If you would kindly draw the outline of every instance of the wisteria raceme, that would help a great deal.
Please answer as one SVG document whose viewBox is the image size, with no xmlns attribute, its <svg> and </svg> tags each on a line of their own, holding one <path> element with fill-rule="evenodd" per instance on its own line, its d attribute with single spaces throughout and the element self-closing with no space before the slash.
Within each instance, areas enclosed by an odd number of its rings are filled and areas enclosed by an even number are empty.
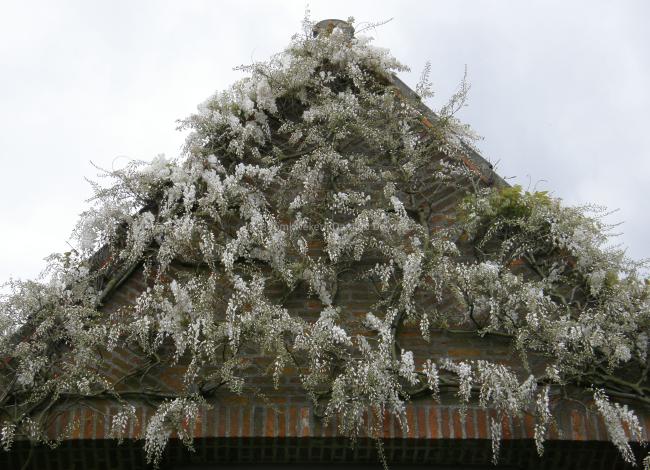
<svg viewBox="0 0 650 470">
<path fill-rule="evenodd" d="M 545 386 L 543 390 L 536 396 L 535 412 L 537 420 L 536 421 L 534 431 L 534 438 L 537 451 L 540 456 L 544 454 L 544 443 L 547 430 L 552 417 L 551 416 L 549 402 L 549 387 Z"/>
<path fill-rule="evenodd" d="M 194 397 L 183 397 L 162 403 L 156 413 L 148 423 L 146 431 L 146 438 L 145 449 L 147 453 L 149 461 L 156 465 L 158 464 L 161 458 L 168 439 L 172 431 L 176 431 L 177 435 L 186 445 L 191 446 L 193 440 L 191 432 L 196 421 L 201 400 Z"/>
<path fill-rule="evenodd" d="M 127 427 L 132 420 L 137 420 L 135 407 L 132 405 L 127 405 L 113 416 L 111 424 L 111 429 L 110 433 L 112 437 L 117 438 L 119 442 L 122 442 L 127 432 Z"/>
<path fill-rule="evenodd" d="M 492 183 L 464 158 L 471 132 L 454 117 L 468 89 L 465 83 L 433 121 L 422 114 L 422 102 L 399 91 L 392 75 L 406 68 L 364 36 L 351 37 L 340 28 L 315 36 L 308 20 L 304 32 L 294 37 L 287 49 L 269 60 L 241 68 L 248 75 L 227 90 L 211 96 L 181 126 L 190 131 L 182 156 L 170 159 L 163 156 L 103 174 L 110 182 L 96 185 L 93 206 L 83 214 L 74 233 L 74 250 L 49 257 L 47 275 L 39 281 L 12 281 L 0 307 L 0 352 L 7 367 L 0 369 L 0 424 L 2 446 L 8 450 L 17 438 L 57 444 L 45 435 L 58 406 L 74 403 L 86 407 L 94 399 L 108 400 L 121 410 L 111 422 L 117 438 L 136 420 L 134 404 L 145 402 L 154 409 L 144 427 L 148 459 L 157 466 L 173 431 L 189 446 L 199 410 L 214 403 L 222 393 L 258 393 L 247 372 L 252 351 L 266 359 L 256 372 L 267 375 L 278 388 L 290 370 L 325 421 L 336 417 L 340 434 L 356 438 L 372 416 L 371 435 L 380 441 L 386 413 L 407 428 L 406 404 L 411 400 L 456 400 L 462 412 L 472 405 L 498 413 L 489 425 L 496 463 L 504 417 L 530 415 L 535 419 L 535 442 L 540 456 L 555 416 L 555 404 L 566 397 L 579 400 L 604 419 L 610 438 L 628 463 L 635 460 L 625 428 L 641 439 L 635 407 L 649 405 L 648 348 L 650 325 L 650 285 L 644 277 L 646 265 L 627 259 L 622 250 L 609 246 L 608 230 L 595 207 L 568 208 L 547 194 Z M 503 340 L 513 349 L 509 361 L 461 359 L 412 350 L 400 334 L 412 326 L 433 347 L 440 335 Z M 137 270 L 147 283 L 133 304 L 110 310 L 110 295 Z M 137 356 L 140 365 L 134 374 L 118 378 L 108 374 L 102 353 L 121 350 Z M 183 369 L 180 389 L 157 389 L 146 380 L 165 366 Z M 360 287 L 370 300 L 364 312 L 354 311 L 344 299 Z M 430 95 L 428 66 L 418 91 L 423 99 Z M 150 384 L 126 394 L 126 384 Z"/>
<path fill-rule="evenodd" d="M 626 461 L 630 462 L 634 462 L 634 455 L 630 446 L 624 425 L 626 426 L 633 438 L 640 440 L 642 432 L 638 418 L 628 409 L 627 405 L 621 405 L 617 403 L 612 404 L 602 390 L 599 389 L 594 392 L 594 401 L 604 420 L 609 436 L 612 441 L 619 449 Z"/>
</svg>

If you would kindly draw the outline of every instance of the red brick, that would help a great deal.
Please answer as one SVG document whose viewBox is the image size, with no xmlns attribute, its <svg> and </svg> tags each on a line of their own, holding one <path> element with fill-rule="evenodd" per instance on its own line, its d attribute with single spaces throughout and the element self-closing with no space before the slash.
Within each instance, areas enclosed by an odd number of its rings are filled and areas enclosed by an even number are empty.
<svg viewBox="0 0 650 470">
<path fill-rule="evenodd" d="M 286 407 L 281 409 L 278 415 L 278 436 L 283 438 L 286 434 L 286 423 L 287 411 Z"/>
<path fill-rule="evenodd" d="M 221 437 L 225 437 L 226 435 L 226 426 L 227 410 L 224 406 L 220 406 L 219 409 L 219 425 L 218 436 Z"/>
<path fill-rule="evenodd" d="M 439 411 L 441 412 L 442 422 L 442 437 L 445 438 L 451 438 L 450 421 L 449 414 L 449 410 L 445 407 L 444 407 Z"/>
<path fill-rule="evenodd" d="M 440 436 L 440 430 L 438 424 L 438 411 L 437 407 L 433 406 L 428 409 L 428 421 L 430 430 L 431 438 L 434 439 L 438 439 Z"/>
<path fill-rule="evenodd" d="M 80 409 L 76 408 L 69 413 L 70 421 L 73 425 L 71 437 L 73 439 L 80 439 Z"/>
<path fill-rule="evenodd" d="M 46 434 L 49 439 L 55 439 L 58 434 L 57 431 L 57 425 L 60 425 L 60 416 L 57 412 L 57 414 L 51 415 L 48 419 L 46 426 Z"/>
<path fill-rule="evenodd" d="M 203 414 L 203 409 L 202 406 L 199 410 L 198 416 L 197 416 L 194 424 L 193 435 L 195 437 L 201 437 L 203 434 L 202 427 L 203 429 L 203 419 L 202 412 Z"/>
<path fill-rule="evenodd" d="M 297 420 L 298 411 L 295 407 L 291 406 L 290 408 L 289 406 L 289 427 L 288 436 L 296 436 L 298 435 L 297 431 L 297 427 L 298 419 Z"/>
<path fill-rule="evenodd" d="M 570 414 L 571 424 L 571 438 L 575 440 L 585 440 L 586 436 L 584 435 L 583 426 L 583 418 L 580 412 L 576 410 L 572 410 Z"/>
<path fill-rule="evenodd" d="M 274 409 L 269 407 L 270 408 L 266 408 L 266 415 L 264 429 L 264 436 L 269 437 L 273 437 L 276 435 L 275 422 L 276 413 Z"/>
<path fill-rule="evenodd" d="M 509 416 L 505 415 L 501 418 L 502 432 L 502 438 L 505 440 L 509 440 L 513 438 L 513 434 L 512 431 Z"/>
<path fill-rule="evenodd" d="M 451 411 L 454 425 L 454 437 L 457 439 L 462 439 L 462 426 L 461 421 L 460 410 L 456 409 L 456 410 Z"/>
<path fill-rule="evenodd" d="M 94 411 L 89 408 L 85 408 L 83 411 L 83 420 L 84 428 L 83 439 L 94 439 L 94 427 L 96 415 Z"/>
<path fill-rule="evenodd" d="M 548 428 L 548 439 L 551 440 L 555 440 L 559 439 L 559 433 L 558 424 L 557 422 L 555 423 L 551 423 Z"/>
<path fill-rule="evenodd" d="M 105 432 L 106 422 L 106 416 L 101 413 L 96 413 L 95 418 L 95 439 L 103 439 L 108 437 Z M 106 413 L 108 412 L 108 408 L 100 408 L 100 410 Z"/>
<path fill-rule="evenodd" d="M 382 424 L 383 430 L 383 437 L 387 439 L 391 438 L 392 423 L 391 420 L 392 416 L 390 414 L 386 409 L 383 414 L 383 420 Z"/>
<path fill-rule="evenodd" d="M 479 350 L 466 348 L 450 348 L 447 353 L 452 357 L 460 359 L 463 358 L 474 357 L 478 357 L 483 353 Z"/>
<path fill-rule="evenodd" d="M 592 440 L 598 440 L 598 434 L 594 417 L 592 413 L 587 412 L 584 416 L 585 434 L 585 440 L 591 441 Z"/>
<path fill-rule="evenodd" d="M 650 441 L 650 413 L 643 415 L 641 420 L 641 424 L 645 431 L 644 438 L 646 441 Z"/>
<path fill-rule="evenodd" d="M 510 422 L 512 426 L 512 438 L 516 439 L 525 438 L 525 431 L 523 427 L 523 421 L 521 417 L 517 415 L 510 417 Z"/>
<path fill-rule="evenodd" d="M 399 417 L 394 415 L 391 417 L 392 427 L 392 432 L 393 437 L 397 438 L 400 437 L 405 437 L 405 429 L 403 426 L 403 421 L 404 417 L 400 416 Z"/>
<path fill-rule="evenodd" d="M 626 436 L 629 442 L 632 438 L 632 436 L 630 430 L 630 429 L 627 423 L 623 422 L 621 423 L 624 430 Z"/>
<path fill-rule="evenodd" d="M 418 422 L 418 436 L 416 437 L 423 439 L 427 437 L 427 421 L 425 415 L 425 408 L 422 406 L 418 406 L 417 410 Z"/>
<path fill-rule="evenodd" d="M 416 427 L 415 419 L 415 415 L 413 407 L 413 405 L 409 404 L 406 408 L 406 417 L 408 426 L 408 430 L 407 432 L 408 438 L 414 438 L 415 436 L 415 425 Z"/>
<path fill-rule="evenodd" d="M 533 438 L 534 436 L 534 428 L 535 424 L 534 422 L 534 418 L 530 413 L 529 415 L 528 413 L 524 415 L 524 423 L 525 437 L 528 438 Z"/>
<path fill-rule="evenodd" d="M 478 434 L 480 439 L 485 439 L 489 438 L 489 435 L 487 421 L 487 414 L 485 410 L 481 409 L 476 411 L 477 417 Z"/>
<path fill-rule="evenodd" d="M 143 410 L 141 406 L 136 407 L 136 418 L 133 422 L 133 430 L 132 437 L 136 439 L 142 437 L 141 431 L 142 429 L 144 419 L 143 414 Z"/>
<path fill-rule="evenodd" d="M 475 432 L 475 426 L 474 422 L 475 414 L 475 410 L 471 409 L 470 411 L 469 409 L 465 420 L 466 437 L 469 438 L 474 438 L 476 437 Z"/>
<path fill-rule="evenodd" d="M 164 384 L 172 390 L 176 390 L 177 391 L 182 390 L 184 386 L 183 381 L 183 375 L 185 371 L 185 367 L 179 366 L 172 366 L 165 369 L 160 373 L 159 378 Z"/>
<path fill-rule="evenodd" d="M 609 440 L 609 435 L 607 431 L 605 423 L 603 418 L 599 415 L 600 414 L 596 415 L 596 425 L 600 439 L 601 440 Z"/>
<path fill-rule="evenodd" d="M 251 435 L 250 428 L 251 412 L 251 408 L 249 407 L 244 407 L 243 412 L 242 433 L 242 437 L 248 437 Z"/>
<path fill-rule="evenodd" d="M 214 437 L 218 435 L 218 430 L 216 425 L 218 417 L 218 407 L 215 406 L 210 408 L 206 412 L 206 417 L 205 430 L 206 428 L 205 437 Z"/>
<path fill-rule="evenodd" d="M 328 435 L 332 437 L 334 437 L 338 435 L 338 431 L 339 427 L 338 419 L 336 415 L 335 415 L 331 417 L 330 418 L 328 426 Z"/>
<path fill-rule="evenodd" d="M 363 411 L 361 419 L 359 425 L 359 432 L 358 437 L 363 438 L 367 437 L 370 435 L 368 430 L 369 424 L 370 423 L 367 411 Z"/>
<path fill-rule="evenodd" d="M 240 412 L 240 407 L 230 407 L 230 416 L 229 437 L 239 437 Z"/>
<path fill-rule="evenodd" d="M 525 262 L 523 258 L 518 258 L 513 260 L 509 263 L 509 267 L 515 267 L 520 266 L 525 264 Z"/>
<path fill-rule="evenodd" d="M 310 436 L 311 431 L 310 426 L 310 409 L 306 407 L 302 407 L 300 411 L 301 419 L 301 432 L 300 436 L 305 437 Z"/>
</svg>

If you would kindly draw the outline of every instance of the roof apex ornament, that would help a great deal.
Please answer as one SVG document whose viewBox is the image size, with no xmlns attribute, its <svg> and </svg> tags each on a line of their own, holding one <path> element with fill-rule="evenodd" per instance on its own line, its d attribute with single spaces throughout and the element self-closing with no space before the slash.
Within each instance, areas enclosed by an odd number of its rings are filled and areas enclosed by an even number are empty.
<svg viewBox="0 0 650 470">
<path fill-rule="evenodd" d="M 339 28 L 347 35 L 351 38 L 354 36 L 354 27 L 348 22 L 343 20 L 337 19 L 325 19 L 315 24 L 313 28 L 314 38 L 320 34 L 330 35 L 334 28 Z"/>
</svg>

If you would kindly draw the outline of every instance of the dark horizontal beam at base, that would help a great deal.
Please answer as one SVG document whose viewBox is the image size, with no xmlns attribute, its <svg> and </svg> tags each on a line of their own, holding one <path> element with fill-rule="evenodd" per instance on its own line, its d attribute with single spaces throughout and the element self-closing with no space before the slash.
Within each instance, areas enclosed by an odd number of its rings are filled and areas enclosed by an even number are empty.
<svg viewBox="0 0 650 470">
<path fill-rule="evenodd" d="M 544 457 L 538 458 L 533 440 L 511 440 L 502 442 L 498 467 L 491 465 L 491 441 L 475 439 L 438 439 L 434 440 L 414 439 L 384 439 L 384 453 L 391 469 L 399 470 L 425 464 L 431 470 L 457 469 L 480 470 L 491 468 L 501 469 L 564 470 L 609 470 L 634 468 L 625 464 L 615 447 L 611 443 L 591 441 L 550 441 L 546 443 Z M 257 468 L 269 468 L 269 464 L 302 464 L 309 463 L 314 465 L 314 470 L 326 470 L 326 464 L 338 464 L 336 468 L 343 469 L 340 464 L 351 463 L 368 465 L 368 469 L 381 469 L 376 443 L 369 439 L 359 439 L 353 447 L 349 439 L 342 438 L 209 438 L 194 440 L 194 453 L 185 448 L 179 440 L 171 439 L 159 468 L 167 470 L 206 470 L 212 468 L 226 469 L 225 464 L 233 469 L 248 470 L 254 468 L 251 464 L 266 464 Z M 120 445 L 114 440 L 71 440 L 54 449 L 42 445 L 32 446 L 26 441 L 15 442 L 11 452 L 0 451 L 0 470 L 142 470 L 154 468 L 146 462 L 142 440 L 127 440 Z M 642 451 L 640 446 L 634 444 L 634 449 L 640 457 Z"/>
</svg>

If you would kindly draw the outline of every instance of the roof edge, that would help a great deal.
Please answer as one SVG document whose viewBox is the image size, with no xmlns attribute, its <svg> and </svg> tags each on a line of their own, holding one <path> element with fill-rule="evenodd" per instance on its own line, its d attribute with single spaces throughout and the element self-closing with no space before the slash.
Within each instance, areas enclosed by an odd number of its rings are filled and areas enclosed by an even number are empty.
<svg viewBox="0 0 650 470">
<path fill-rule="evenodd" d="M 463 150 L 470 161 L 486 179 L 487 184 L 500 188 L 511 186 L 501 176 L 494 171 L 493 166 L 488 160 L 479 153 L 469 144 L 461 139 Z M 413 90 L 402 80 L 396 74 L 391 74 L 389 78 L 392 85 L 396 87 L 400 92 L 412 99 L 413 102 L 416 103 L 418 110 L 428 119 L 434 122 L 440 119 L 438 115 L 426 105 L 422 101 L 419 95 Z"/>
</svg>

